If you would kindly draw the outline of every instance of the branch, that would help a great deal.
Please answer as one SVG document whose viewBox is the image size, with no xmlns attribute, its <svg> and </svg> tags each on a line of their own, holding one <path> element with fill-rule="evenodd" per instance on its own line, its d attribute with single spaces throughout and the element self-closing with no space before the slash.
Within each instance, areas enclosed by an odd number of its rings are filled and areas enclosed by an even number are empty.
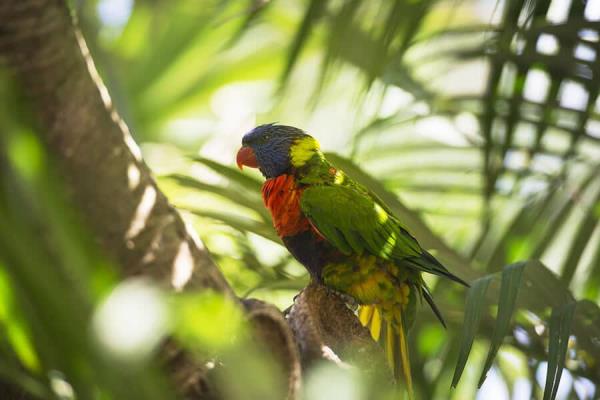
<svg viewBox="0 0 600 400">
<path fill-rule="evenodd" d="M 325 360 L 336 364 L 344 368 L 348 367 L 347 362 L 361 365 L 363 374 L 376 376 L 388 376 L 391 383 L 392 378 L 386 365 L 382 350 L 371 338 L 369 331 L 362 326 L 352 311 L 348 308 L 343 299 L 323 286 L 311 282 L 297 297 L 287 317 L 289 324 L 293 331 L 299 346 L 303 366 L 307 367 L 317 360 Z"/>
</svg>

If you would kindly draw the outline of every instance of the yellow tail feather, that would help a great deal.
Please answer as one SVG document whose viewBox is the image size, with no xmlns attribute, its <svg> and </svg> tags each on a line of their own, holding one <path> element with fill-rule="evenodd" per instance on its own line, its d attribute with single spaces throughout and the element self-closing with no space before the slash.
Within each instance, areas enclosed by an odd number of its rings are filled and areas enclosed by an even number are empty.
<svg viewBox="0 0 600 400">
<path fill-rule="evenodd" d="M 407 340 L 402 316 L 401 314 L 398 323 L 399 325 L 394 332 L 398 334 L 399 340 L 400 354 L 402 361 L 402 367 L 404 375 L 405 380 L 407 385 L 407 391 L 409 395 L 409 399 L 413 400 L 414 396 L 414 392 L 412 382 L 412 376 L 409 356 L 409 352 Z"/>
<path fill-rule="evenodd" d="M 361 306 L 359 309 L 358 313 L 359 319 L 361 323 L 363 326 L 367 326 L 370 322 L 374 312 L 375 308 L 376 307 L 368 306 Z"/>
<path fill-rule="evenodd" d="M 408 346 L 406 335 L 405 324 L 403 320 L 400 306 L 393 313 L 387 312 L 377 306 L 371 305 L 365 305 L 360 307 L 359 312 L 359 318 L 362 324 L 370 330 L 372 338 L 381 343 L 384 349 L 388 363 L 393 372 L 395 377 L 398 377 L 401 367 L 405 382 L 409 400 L 414 400 L 414 394 Z"/>
<path fill-rule="evenodd" d="M 387 358 L 388 363 L 391 369 L 394 371 L 394 375 L 396 375 L 395 366 L 396 366 L 394 350 L 394 335 L 389 333 L 394 331 L 391 323 L 392 322 L 388 321 L 386 327 L 386 333 L 385 337 L 386 337 L 384 348 Z"/>
</svg>

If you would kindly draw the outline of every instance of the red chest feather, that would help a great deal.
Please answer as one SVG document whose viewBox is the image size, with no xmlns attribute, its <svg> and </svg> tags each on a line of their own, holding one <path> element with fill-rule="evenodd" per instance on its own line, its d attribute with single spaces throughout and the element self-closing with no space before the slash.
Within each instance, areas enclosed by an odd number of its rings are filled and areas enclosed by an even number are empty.
<svg viewBox="0 0 600 400">
<path fill-rule="evenodd" d="M 262 188 L 262 192 L 264 203 L 271 213 L 275 229 L 280 237 L 291 236 L 309 229 L 310 225 L 308 220 L 301 211 L 299 202 L 302 194 L 302 189 L 297 187 L 293 176 L 289 175 L 280 175 L 282 176 L 266 180 Z"/>
</svg>

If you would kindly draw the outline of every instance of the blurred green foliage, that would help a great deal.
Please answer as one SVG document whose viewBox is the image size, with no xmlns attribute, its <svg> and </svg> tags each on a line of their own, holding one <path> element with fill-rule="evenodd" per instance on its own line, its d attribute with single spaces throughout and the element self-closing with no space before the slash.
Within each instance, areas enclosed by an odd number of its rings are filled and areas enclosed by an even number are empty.
<svg viewBox="0 0 600 400">
<path fill-rule="evenodd" d="M 187 0 L 87 1 L 72 2 L 95 60 L 118 109 L 131 128 L 164 192 L 195 226 L 238 296 L 255 296 L 286 308 L 309 279 L 303 268 L 290 258 L 274 233 L 260 197 L 260 176 L 236 170 L 233 161 L 242 134 L 258 123 L 277 121 L 306 129 L 321 141 L 330 159 L 381 196 L 422 243 L 459 275 L 474 280 L 470 292 L 427 276 L 450 327 L 444 333 L 424 306 L 410 337 L 419 399 L 475 398 L 479 377 L 489 375 L 478 398 L 592 398 L 598 395 L 600 344 L 600 195 L 599 14 L 594 1 L 506 0 L 502 1 L 358 0 Z M 0 116 L 0 197 L 0 328 L 2 332 L 0 376 L 44 398 L 66 381 L 81 398 L 163 398 L 170 389 L 147 358 L 107 357 L 106 343 L 80 333 L 122 287 L 114 269 L 92 247 L 62 198 L 61 185 L 35 135 L 25 108 L 9 83 L 3 77 L 0 96 L 7 105 Z M 157 337 L 150 338 L 150 353 L 162 337 L 170 333 L 188 348 L 225 360 L 240 377 L 238 385 L 223 384 L 230 399 L 267 398 L 272 365 L 251 351 L 243 355 L 245 327 L 232 307 L 213 295 L 167 297 L 141 283 L 156 303 Z M 373 398 L 375 388 L 352 373 L 320 366 L 307 374 L 305 398 L 329 398 L 327 388 L 335 387 L 349 399 Z M 125 375 L 113 374 L 115 366 L 135 362 Z M 169 316 L 161 326 L 161 306 Z M 105 371 L 92 379 L 90 371 Z M 47 233 L 40 242 L 39 227 Z"/>
</svg>

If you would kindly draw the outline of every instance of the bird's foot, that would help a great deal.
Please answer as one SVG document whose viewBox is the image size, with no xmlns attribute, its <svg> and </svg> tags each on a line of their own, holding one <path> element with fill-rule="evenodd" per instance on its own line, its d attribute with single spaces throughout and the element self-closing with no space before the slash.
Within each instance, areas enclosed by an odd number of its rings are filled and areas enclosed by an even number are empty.
<svg viewBox="0 0 600 400">
<path fill-rule="evenodd" d="M 283 316 L 287 318 L 288 315 L 291 311 L 296 303 L 297 299 L 301 296 L 304 291 L 304 289 L 301 289 L 293 298 L 292 304 L 284 310 L 283 311 Z"/>
<path fill-rule="evenodd" d="M 354 312 L 358 309 L 359 304 L 354 297 L 351 296 L 347 294 L 331 288 L 329 287 L 325 287 L 328 293 L 329 293 L 339 298 L 345 303 L 348 308 Z"/>
</svg>

